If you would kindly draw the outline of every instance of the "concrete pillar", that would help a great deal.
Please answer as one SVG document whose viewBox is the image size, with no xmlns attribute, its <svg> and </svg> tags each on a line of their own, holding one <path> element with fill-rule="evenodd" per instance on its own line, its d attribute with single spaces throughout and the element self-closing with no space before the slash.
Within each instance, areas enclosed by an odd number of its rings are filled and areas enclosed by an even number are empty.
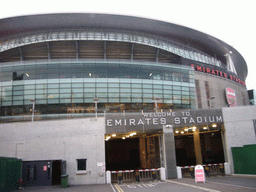
<svg viewBox="0 0 256 192">
<path fill-rule="evenodd" d="M 194 145 L 196 160 L 196 164 L 199 165 L 199 164 L 202 165 L 202 156 L 201 149 L 200 136 L 199 131 L 197 128 L 196 131 L 194 131 L 193 137 L 194 141 Z"/>
<path fill-rule="evenodd" d="M 174 136 L 173 127 L 164 126 L 163 129 L 163 142 L 165 153 L 165 159 L 166 177 L 167 179 L 176 178 L 177 178 L 176 160 L 175 145 L 175 141 Z"/>
<path fill-rule="evenodd" d="M 160 170 L 160 179 L 161 181 L 165 181 L 166 179 L 166 171 L 164 167 L 161 167 Z"/>
<path fill-rule="evenodd" d="M 177 166 L 177 177 L 178 179 L 182 179 L 182 171 L 181 167 Z"/>
<path fill-rule="evenodd" d="M 110 171 L 106 171 L 106 180 L 107 184 L 110 184 L 111 182 L 111 172 Z"/>
</svg>

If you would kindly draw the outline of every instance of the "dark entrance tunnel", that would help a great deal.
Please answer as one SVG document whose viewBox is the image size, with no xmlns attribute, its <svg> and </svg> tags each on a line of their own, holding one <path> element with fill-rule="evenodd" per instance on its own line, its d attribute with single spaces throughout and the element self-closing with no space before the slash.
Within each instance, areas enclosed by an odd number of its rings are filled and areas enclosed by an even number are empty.
<svg viewBox="0 0 256 192">
<path fill-rule="evenodd" d="M 106 152 L 106 169 L 111 171 L 112 170 L 131 170 L 140 168 L 140 164 L 139 143 L 139 138 L 134 138 L 124 139 L 118 138 L 116 139 L 112 139 L 108 141 L 105 142 Z"/>
</svg>

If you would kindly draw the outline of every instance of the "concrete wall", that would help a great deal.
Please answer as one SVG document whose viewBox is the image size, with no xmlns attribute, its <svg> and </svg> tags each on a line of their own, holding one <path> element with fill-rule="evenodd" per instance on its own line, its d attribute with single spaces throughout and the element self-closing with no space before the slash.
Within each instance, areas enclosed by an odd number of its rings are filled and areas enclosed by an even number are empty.
<svg viewBox="0 0 256 192">
<path fill-rule="evenodd" d="M 0 156 L 15 157 L 20 158 L 24 161 L 41 160 L 55 160 L 59 159 L 66 160 L 67 166 L 67 173 L 69 176 L 69 184 L 80 184 L 105 183 L 105 174 L 102 170 L 105 160 L 105 139 L 104 141 L 105 129 L 104 118 L 95 118 L 89 119 L 58 120 L 54 121 L 31 122 L 0 124 Z M 77 172 L 77 164 L 76 159 L 87 159 L 87 172 Z"/>
<path fill-rule="evenodd" d="M 228 106 L 227 105 L 226 97 L 225 93 L 225 89 L 229 87 L 235 90 L 237 101 L 237 106 L 244 106 L 244 101 L 246 105 L 250 105 L 246 87 L 233 81 L 217 76 L 195 71 L 195 80 L 199 80 L 200 92 L 201 94 L 202 108 L 209 108 L 207 103 L 207 99 L 205 85 L 205 81 L 208 81 L 210 93 L 210 97 L 215 97 L 215 98 L 211 100 L 211 103 L 214 108 L 219 108 Z M 198 108 L 198 103 L 197 106 Z"/>
<path fill-rule="evenodd" d="M 224 108 L 222 109 L 223 113 L 224 126 L 225 130 L 225 143 L 227 154 L 227 160 L 230 164 L 231 168 L 231 172 L 234 173 L 233 158 L 232 154 L 231 147 L 242 147 L 243 145 L 252 144 L 256 144 L 256 137 L 253 123 L 253 119 L 256 119 L 256 106 L 246 106 L 242 107 L 234 107 Z"/>
</svg>

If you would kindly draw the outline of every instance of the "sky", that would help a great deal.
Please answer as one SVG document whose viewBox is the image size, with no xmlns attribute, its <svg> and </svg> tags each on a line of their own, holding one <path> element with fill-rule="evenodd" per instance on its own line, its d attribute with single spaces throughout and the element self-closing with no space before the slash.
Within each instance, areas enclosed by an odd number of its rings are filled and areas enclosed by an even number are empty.
<svg viewBox="0 0 256 192">
<path fill-rule="evenodd" d="M 9 17 L 25 15 L 55 13 L 100 13 L 124 15 L 141 17 L 169 22 L 188 27 L 210 35 L 221 40 L 235 48 L 244 58 L 248 67 L 248 75 L 246 80 L 247 90 L 256 89 L 256 74 L 253 73 L 256 71 L 255 53 L 256 39 L 256 21 L 255 0 L 169 0 L 153 0 L 149 1 L 141 0 L 130 0 L 126 1 L 118 0 L 77 0 L 67 1 L 47 0 L 41 1 L 23 0 L 2 1 L 1 6 L 0 19 Z"/>
</svg>

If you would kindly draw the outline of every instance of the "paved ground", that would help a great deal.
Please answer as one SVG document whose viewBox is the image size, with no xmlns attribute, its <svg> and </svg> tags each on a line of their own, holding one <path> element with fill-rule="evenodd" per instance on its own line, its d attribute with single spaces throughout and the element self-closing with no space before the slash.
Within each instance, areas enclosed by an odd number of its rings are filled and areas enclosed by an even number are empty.
<svg viewBox="0 0 256 192">
<path fill-rule="evenodd" d="M 29 192 L 88 192 L 138 192 L 153 192 L 157 191 L 162 192 L 173 192 L 171 191 L 180 192 L 199 192 L 203 191 L 216 192 L 222 191 L 223 192 L 256 192 L 256 177 L 252 178 L 248 177 L 241 177 L 227 176 L 223 177 L 221 176 L 217 177 L 206 178 L 206 183 L 195 183 L 194 179 L 188 179 L 190 178 L 168 180 L 163 182 L 161 181 L 157 181 L 134 183 L 136 182 L 130 183 L 124 183 L 120 185 L 116 183 L 110 184 L 92 185 L 70 186 L 67 188 L 61 188 L 61 186 L 36 187 L 29 187 L 20 191 Z"/>
</svg>

